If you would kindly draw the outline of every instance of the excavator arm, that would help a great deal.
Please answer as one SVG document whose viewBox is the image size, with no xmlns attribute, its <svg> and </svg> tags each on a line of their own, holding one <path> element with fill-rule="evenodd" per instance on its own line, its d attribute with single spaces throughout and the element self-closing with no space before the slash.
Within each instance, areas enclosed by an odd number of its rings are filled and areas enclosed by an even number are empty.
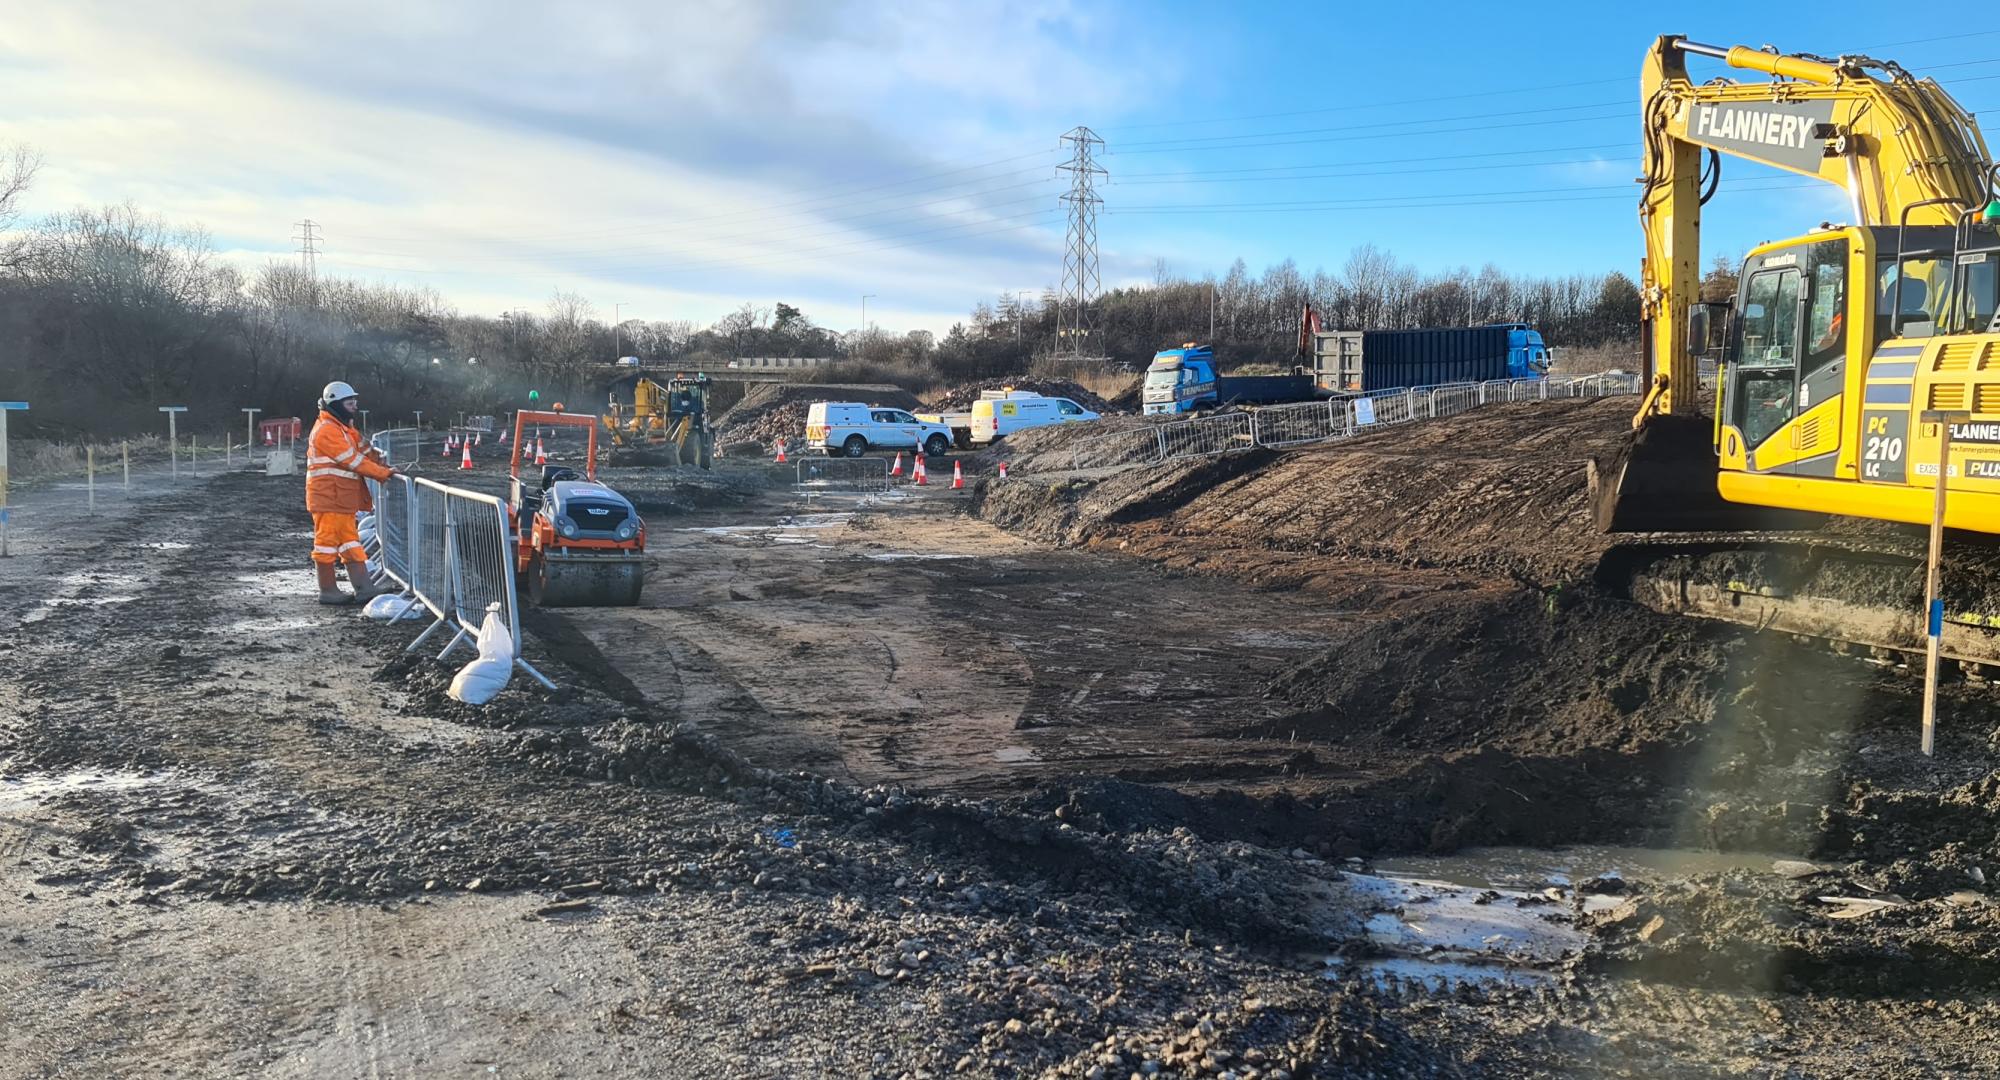
<svg viewBox="0 0 2000 1080">
<path fill-rule="evenodd" d="M 1720 179 L 1720 155 L 1728 154 L 1825 181 L 1845 191 L 1854 225 L 1953 225 L 1962 212 L 1987 202 L 1987 149 L 1973 118 L 1934 80 L 1916 78 L 1895 64 L 1858 56 L 1828 58 L 1695 43 L 1679 36 L 1663 36 L 1647 54 L 1642 73 L 1644 187 L 1639 206 L 1646 248 L 1641 280 L 1644 360 L 1650 389 L 1635 425 L 1653 414 L 1688 415 L 1698 413 L 1698 359 L 1689 347 L 1690 315 L 1700 286 L 1700 211 Z M 1686 73 L 1689 54 L 1717 58 L 1734 68 L 1771 75 L 1769 81 L 1741 82 L 1722 79 L 1696 84 Z"/>
</svg>

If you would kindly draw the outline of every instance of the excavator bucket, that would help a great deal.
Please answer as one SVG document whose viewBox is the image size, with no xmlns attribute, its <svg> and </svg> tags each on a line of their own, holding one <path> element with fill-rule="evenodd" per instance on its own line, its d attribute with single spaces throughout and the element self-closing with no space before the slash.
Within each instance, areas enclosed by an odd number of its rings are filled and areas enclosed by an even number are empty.
<svg viewBox="0 0 2000 1080">
<path fill-rule="evenodd" d="M 532 600 L 541 607 L 597 607 L 634 606 L 639 603 L 645 577 L 645 560 L 642 554 L 615 553 L 605 554 L 552 551 L 543 553 L 531 570 L 529 583 Z"/>
<path fill-rule="evenodd" d="M 1731 503 L 1720 497 L 1717 482 L 1719 463 L 1713 445 L 1711 420 L 1700 416 L 1653 415 L 1634 431 L 1629 439 L 1608 457 L 1592 457 L 1587 466 L 1594 519 L 1600 530 L 1612 533 L 1792 530 L 1815 528 L 1825 520 L 1821 515 Z"/>
</svg>

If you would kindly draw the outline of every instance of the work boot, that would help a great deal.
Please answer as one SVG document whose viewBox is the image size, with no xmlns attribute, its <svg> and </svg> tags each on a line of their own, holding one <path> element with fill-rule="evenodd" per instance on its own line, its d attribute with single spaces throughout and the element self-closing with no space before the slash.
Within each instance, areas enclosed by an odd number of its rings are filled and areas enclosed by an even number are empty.
<svg viewBox="0 0 2000 1080">
<path fill-rule="evenodd" d="M 332 563 L 315 563 L 319 593 L 319 604 L 329 606 L 348 605 L 354 603 L 354 597 L 338 588 L 336 576 L 336 566 Z"/>
<path fill-rule="evenodd" d="M 398 590 L 377 583 L 370 576 L 365 564 L 350 562 L 348 566 L 348 578 L 353 589 L 355 602 L 365 604 L 376 596 L 389 594 Z"/>
</svg>

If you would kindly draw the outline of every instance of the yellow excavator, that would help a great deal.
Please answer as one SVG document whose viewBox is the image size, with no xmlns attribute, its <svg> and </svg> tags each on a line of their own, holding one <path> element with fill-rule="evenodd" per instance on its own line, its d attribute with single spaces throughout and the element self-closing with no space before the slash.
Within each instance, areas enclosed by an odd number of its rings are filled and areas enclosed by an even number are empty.
<svg viewBox="0 0 2000 1080">
<path fill-rule="evenodd" d="M 1933 515 L 1943 422 L 1951 425 L 1946 525 L 1974 536 L 2000 534 L 2000 215 L 1994 167 L 1975 120 L 1937 82 L 1863 55 L 1830 57 L 1706 45 L 1671 35 L 1657 39 L 1643 65 L 1643 342 L 1647 387 L 1631 444 L 1616 457 L 1591 463 L 1597 523 L 1610 532 L 1682 533 L 1613 550 L 1636 598 L 1658 607 L 1804 634 L 1892 654 L 1922 647 L 1919 607 L 1905 604 L 1916 565 L 1904 529 L 1843 527 L 1838 519 L 1928 524 Z M 1718 306 L 1698 302 L 1701 208 L 1717 191 L 1724 154 L 1819 179 L 1842 190 L 1847 221 L 1755 247 L 1745 258 L 1734 299 Z M 1999 596 L 1962 581 L 1948 619 L 1944 653 L 1984 672 L 2000 661 Z M 1708 57 L 1768 79 L 1693 81 L 1688 57 Z M 1703 357 L 1720 358 L 1712 402 L 1704 402 Z M 1781 532 L 1824 523 L 1839 518 L 1813 534 Z"/>
</svg>

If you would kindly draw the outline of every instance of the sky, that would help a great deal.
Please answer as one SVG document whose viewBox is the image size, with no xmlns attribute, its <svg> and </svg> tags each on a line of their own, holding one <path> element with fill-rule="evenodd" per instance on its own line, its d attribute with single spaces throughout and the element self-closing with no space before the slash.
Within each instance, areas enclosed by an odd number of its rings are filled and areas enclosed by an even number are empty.
<svg viewBox="0 0 2000 1080">
<path fill-rule="evenodd" d="M 541 310 L 558 289 L 586 296 L 601 316 L 710 323 L 743 304 L 791 303 L 835 331 L 870 325 L 940 332 L 1004 290 L 1038 293 L 1062 282 L 1066 131 L 1085 125 L 1102 137 L 1098 252 L 1105 286 L 1225 272 L 1238 256 L 1254 271 L 1286 260 L 1336 271 L 1354 247 L 1371 243 L 1429 271 L 1487 265 L 1529 274 L 1637 272 L 1638 67 L 1656 34 L 1825 54 L 1868 52 L 1937 78 L 1973 112 L 2000 111 L 2000 33 L 1971 6 L 1898 23 L 1857 2 L 1766 8 L 1702 0 L 1675 6 L 1671 26 L 1646 9 L 1600 3 L 1517 5 L 1144 2 L 800 0 L 603 0 L 587 5 L 360 0 L 344 2 L 9 0 L 11 33 L 0 41 L 0 143 L 28 143 L 43 159 L 24 216 L 129 201 L 174 223 L 205 227 L 221 257 L 246 269 L 297 258 L 300 220 L 318 223 L 321 273 L 434 288 L 460 311 Z M 1704 251 L 1727 254 L 1843 216 L 1837 189 L 1731 160 L 1704 218 Z"/>
</svg>

